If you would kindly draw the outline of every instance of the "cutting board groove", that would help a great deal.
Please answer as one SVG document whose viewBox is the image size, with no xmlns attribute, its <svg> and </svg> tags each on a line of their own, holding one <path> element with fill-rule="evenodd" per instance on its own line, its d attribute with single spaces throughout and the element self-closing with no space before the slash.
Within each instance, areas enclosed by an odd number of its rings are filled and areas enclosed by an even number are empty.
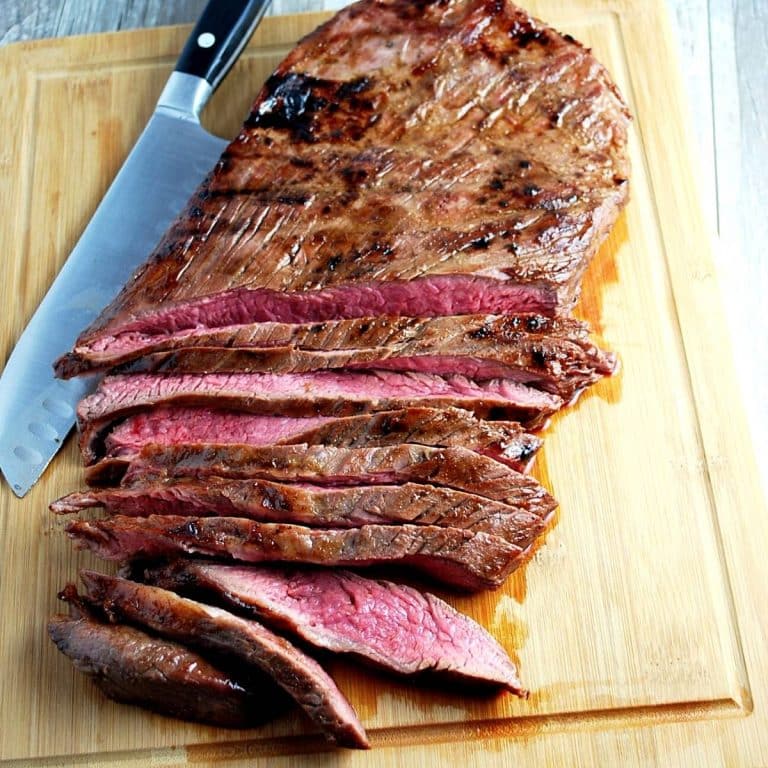
<svg viewBox="0 0 768 768">
<path fill-rule="evenodd" d="M 541 0 L 529 3 L 531 10 L 591 45 L 613 74 L 637 117 L 631 139 L 632 201 L 587 274 L 579 311 L 623 361 L 622 374 L 602 383 L 550 427 L 535 473 L 561 501 L 558 523 L 525 571 L 515 574 L 503 590 L 474 597 L 446 596 L 455 606 L 476 616 L 519 660 L 524 681 L 534 691 L 530 700 L 470 698 L 457 691 L 422 688 L 334 660 L 329 667 L 362 716 L 377 754 L 343 756 L 344 764 L 419 765 L 450 759 L 460 764 L 618 764 L 719 765 L 718 756 L 739 764 L 768 764 L 766 637 L 762 609 L 768 602 L 766 564 L 761 545 L 768 539 L 768 526 L 738 399 L 734 372 L 721 361 L 729 359 L 707 237 L 692 179 L 675 56 L 664 16 L 638 0 Z M 0 53 L 6 96 L 0 122 L 6 140 L 0 150 L 0 200 L 8 225 L 1 229 L 0 297 L 6 314 L 0 330 L 0 351 L 6 357 L 149 116 L 188 30 L 168 28 L 11 46 Z M 320 739 L 297 714 L 254 731 L 229 731 L 182 723 L 105 701 L 45 639 L 45 621 L 58 608 L 54 594 L 94 559 L 72 550 L 47 502 L 83 484 L 75 443 L 70 441 L 30 496 L 18 502 L 4 486 L 0 491 L 0 533 L 4 547 L 0 567 L 0 724 L 0 760 L 33 760 L 35 764 L 167 765 L 252 760 L 273 766 L 336 762 Z M 290 45 L 326 16 L 311 14 L 267 19 L 204 115 L 207 128 L 222 135 L 235 134 L 257 89 Z"/>
</svg>

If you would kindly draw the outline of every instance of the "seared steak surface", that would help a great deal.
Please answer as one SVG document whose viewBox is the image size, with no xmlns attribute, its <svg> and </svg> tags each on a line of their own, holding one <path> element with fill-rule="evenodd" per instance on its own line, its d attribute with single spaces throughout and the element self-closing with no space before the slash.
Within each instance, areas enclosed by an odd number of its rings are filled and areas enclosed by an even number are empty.
<svg viewBox="0 0 768 768">
<path fill-rule="evenodd" d="M 191 561 L 179 561 L 170 567 L 146 570 L 144 577 L 151 583 L 186 594 L 201 594 L 236 611 L 247 611 L 266 623 L 288 632 L 317 647 L 339 653 L 351 653 L 386 669 L 408 675 L 424 672 L 446 674 L 465 681 L 501 686 L 518 695 L 525 695 L 514 665 L 505 651 L 482 627 L 434 595 L 388 581 L 367 579 L 348 571 L 334 570 L 226 566 Z"/>
<path fill-rule="evenodd" d="M 212 327 L 267 320 L 295 322 L 388 314 L 431 315 L 553 311 L 555 302 L 571 307 L 586 266 L 627 198 L 627 109 L 607 73 L 586 48 L 535 20 L 511 3 L 463 0 L 444 3 L 397 0 L 363 0 L 343 10 L 298 45 L 265 83 L 243 128 L 155 252 L 77 345 L 83 349 L 125 332 L 170 332 L 198 326 Z M 286 294 L 309 291 L 308 302 L 285 303 Z M 494 302 L 496 290 L 507 291 L 507 298 Z M 467 290 L 467 280 L 480 280 L 477 289 Z M 453 296 L 469 296 L 467 307 Z"/>
</svg>

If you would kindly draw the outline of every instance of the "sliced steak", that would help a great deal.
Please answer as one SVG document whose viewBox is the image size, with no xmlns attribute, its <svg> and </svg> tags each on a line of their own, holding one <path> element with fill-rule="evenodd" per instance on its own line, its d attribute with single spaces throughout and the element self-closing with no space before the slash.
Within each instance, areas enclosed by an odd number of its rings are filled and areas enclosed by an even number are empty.
<svg viewBox="0 0 768 768">
<path fill-rule="evenodd" d="M 166 559 L 186 555 L 201 555 L 247 562 L 290 562 L 329 566 L 361 567 L 385 564 L 395 564 L 411 566 L 446 584 L 468 591 L 498 587 L 521 562 L 525 553 L 518 547 L 496 536 L 452 528 L 406 525 L 394 526 L 368 525 L 352 529 L 318 529 L 295 525 L 261 523 L 241 518 L 154 516 L 143 518 L 120 516 L 94 521 L 75 520 L 66 525 L 67 534 L 82 548 L 87 548 L 103 559 L 122 561 L 133 559 Z"/>
<path fill-rule="evenodd" d="M 516 667 L 499 643 L 481 626 L 434 595 L 387 581 L 366 579 L 349 571 L 310 569 L 224 566 L 200 562 L 178 561 L 171 566 L 145 571 L 144 578 L 157 585 L 187 594 L 200 594 L 238 610 L 246 610 L 260 620 L 295 635 L 314 646 L 338 653 L 351 653 L 386 669 L 407 675 L 423 672 L 446 674 L 465 680 L 501 686 L 520 696 L 527 696 L 519 680 Z"/>
<path fill-rule="evenodd" d="M 532 512 L 543 518 L 558 504 L 534 478 L 516 472 L 494 460 L 460 448 L 440 448 L 403 444 L 391 447 L 346 449 L 323 446 L 277 446 L 271 447 L 196 445 L 168 446 L 146 446 L 125 475 L 124 486 L 136 483 L 143 486 L 147 481 L 189 477 L 202 478 L 261 479 L 279 482 L 299 482 L 327 486 L 343 486 L 418 483 L 450 488 L 479 496 Z"/>
<path fill-rule="evenodd" d="M 148 443 L 167 445 L 187 443 L 242 444 L 260 446 L 280 444 L 317 444 L 341 447 L 386 446 L 404 442 L 439 447 L 464 447 L 502 462 L 518 471 L 526 471 L 541 445 L 541 439 L 526 433 L 517 422 L 491 422 L 478 419 L 470 412 L 454 408 L 443 409 L 414 408 L 348 417 L 310 417 L 302 418 L 253 414 L 200 407 L 162 406 L 127 417 L 103 438 L 107 456 L 131 459 Z M 99 456 L 94 440 L 83 444 L 90 458 Z"/>
<path fill-rule="evenodd" d="M 444 526 L 493 533 L 525 550 L 545 529 L 551 516 L 512 507 L 477 496 L 445 488 L 416 484 L 330 488 L 309 485 L 276 483 L 262 480 L 228 480 L 212 477 L 203 482 L 183 480 L 69 494 L 51 505 L 51 510 L 59 514 L 77 512 L 86 508 L 104 507 L 108 513 L 143 517 L 153 514 L 240 517 L 266 522 L 296 523 L 317 528 L 352 528 L 370 524 L 389 525 L 407 523 L 418 525 Z"/>
<path fill-rule="evenodd" d="M 145 337 L 132 349 L 113 349 L 93 359 L 93 370 L 104 369 L 135 361 L 121 370 L 182 373 L 299 372 L 326 369 L 371 369 L 419 372 L 441 375 L 461 374 L 472 380 L 509 379 L 548 391 L 570 401 L 585 387 L 613 371 L 616 361 L 589 341 L 585 324 L 566 318 L 547 318 L 540 315 L 508 316 L 473 315 L 462 317 L 420 318 L 369 318 L 300 325 L 268 323 L 229 327 L 213 331 L 197 329 L 159 337 Z"/>
<path fill-rule="evenodd" d="M 327 736 L 345 747 L 368 748 L 366 734 L 350 704 L 320 665 L 286 640 L 255 621 L 244 620 L 226 611 L 184 598 L 165 590 L 90 571 L 81 571 L 81 578 L 86 587 L 88 598 L 101 606 L 114 621 L 136 624 L 168 639 L 203 650 L 227 655 L 238 660 L 249 668 L 255 668 L 267 674 L 297 702 L 312 720 Z"/>
<path fill-rule="evenodd" d="M 131 627 L 106 624 L 86 618 L 73 618 L 57 615 L 48 622 L 48 634 L 60 651 L 70 659 L 78 670 L 90 677 L 107 696 L 117 701 L 138 705 L 162 714 L 224 727 L 248 728 L 271 719 L 276 714 L 275 701 L 276 691 L 270 683 L 262 689 L 254 689 L 251 683 L 244 684 L 230 674 L 219 669 L 198 654 L 177 643 L 153 637 Z"/>
<path fill-rule="evenodd" d="M 301 322 L 387 314 L 415 316 L 478 313 L 548 312 L 573 305 L 584 269 L 628 199 L 627 109 L 606 71 L 584 46 L 535 20 L 515 5 L 466 0 L 449 3 L 363 0 L 348 7 L 299 43 L 262 87 L 244 127 L 147 262 L 77 343 L 78 353 L 130 332 L 172 333 L 180 330 L 264 321 Z"/>
<path fill-rule="evenodd" d="M 347 372 L 318 372 L 305 374 L 122 375 L 105 377 L 96 392 L 82 400 L 78 407 L 78 423 L 85 448 L 111 425 L 129 414 L 159 405 L 193 405 L 261 414 L 279 414 L 293 417 L 346 416 L 416 407 L 439 408 L 453 406 L 474 412 L 477 416 L 522 421 L 531 426 L 540 425 L 563 404 L 560 398 L 511 381 L 473 382 L 461 376 L 442 377 L 422 374 Z"/>
</svg>

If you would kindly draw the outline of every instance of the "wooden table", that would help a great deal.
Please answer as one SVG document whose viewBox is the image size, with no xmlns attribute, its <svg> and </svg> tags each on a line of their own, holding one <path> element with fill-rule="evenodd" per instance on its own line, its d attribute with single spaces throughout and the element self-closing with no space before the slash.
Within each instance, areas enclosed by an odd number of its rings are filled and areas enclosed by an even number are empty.
<svg viewBox="0 0 768 768">
<path fill-rule="evenodd" d="M 768 376 L 768 347 L 761 332 L 768 324 L 764 295 L 768 294 L 768 259 L 763 254 L 768 238 L 768 215 L 764 212 L 768 194 L 768 136 L 764 117 L 768 110 L 768 8 L 767 0 L 667 0 L 680 40 L 680 59 L 688 90 L 692 129 L 700 155 L 700 187 L 703 204 L 721 245 L 716 251 L 719 274 L 734 341 L 733 346 L 745 398 L 752 416 L 752 434 L 764 485 L 768 489 L 768 402 L 762 387 Z M 0 45 L 29 39 L 193 22 L 207 0 L 37 0 L 3 0 L 0 6 Z M 344 0 L 274 0 L 269 13 L 278 14 L 309 10 L 335 9 L 344 5 Z"/>
</svg>

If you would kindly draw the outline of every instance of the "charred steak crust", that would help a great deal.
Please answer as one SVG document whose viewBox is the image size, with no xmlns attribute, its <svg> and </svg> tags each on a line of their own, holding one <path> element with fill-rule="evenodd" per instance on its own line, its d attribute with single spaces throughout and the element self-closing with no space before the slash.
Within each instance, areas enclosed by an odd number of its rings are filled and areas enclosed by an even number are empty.
<svg viewBox="0 0 768 768">
<path fill-rule="evenodd" d="M 259 94 L 246 124 L 155 252 L 76 345 L 88 346 L 101 337 L 156 328 L 165 331 L 248 322 L 248 291 L 299 292 L 345 288 L 348 292 L 321 317 L 309 315 L 307 322 L 357 315 L 355 290 L 378 293 L 378 286 L 424 281 L 422 294 L 453 293 L 429 288 L 431 279 L 488 280 L 487 293 L 510 285 L 526 293 L 555 292 L 563 309 L 573 304 L 584 269 L 627 199 L 627 108 L 606 71 L 582 45 L 535 20 L 511 3 L 465 0 L 449 3 L 363 0 L 343 10 L 298 45 L 280 65 Z M 409 314 L 408 307 L 389 296 L 373 314 Z M 437 299 L 433 310 L 416 314 L 465 314 Z M 495 310 L 502 314 L 516 310 L 508 305 Z M 261 293 L 256 305 L 270 304 Z"/>
<path fill-rule="evenodd" d="M 350 653 L 391 671 L 407 675 L 424 672 L 448 675 L 470 682 L 502 686 L 519 696 L 526 696 L 513 663 L 502 647 L 485 629 L 434 595 L 388 581 L 367 579 L 348 571 L 319 569 L 226 566 L 185 560 L 163 567 L 146 569 L 142 577 L 150 583 L 185 594 L 201 594 L 236 611 L 244 611 L 317 647 L 337 653 Z"/>
<path fill-rule="evenodd" d="M 81 571 L 81 578 L 86 588 L 88 598 L 101 606 L 113 621 L 137 624 L 165 638 L 205 650 L 228 655 L 267 674 L 296 701 L 325 735 L 343 746 L 365 748 L 369 746 L 366 734 L 350 704 L 320 665 L 301 650 L 255 621 L 242 619 L 226 611 L 180 597 L 172 592 L 91 571 Z"/>
<path fill-rule="evenodd" d="M 243 518 L 154 516 L 143 518 L 118 516 L 94 521 L 74 520 L 66 526 L 66 533 L 82 548 L 87 548 L 103 559 L 121 561 L 136 559 L 165 559 L 188 555 L 208 556 L 252 563 L 271 562 L 291 562 L 327 566 L 363 567 L 384 564 L 397 564 L 411 566 L 448 585 L 467 591 L 497 588 L 521 562 L 526 553 L 514 545 L 496 536 L 453 528 L 405 525 L 395 526 L 367 525 L 351 529 L 315 529 L 297 525 L 261 523 Z"/>
</svg>

